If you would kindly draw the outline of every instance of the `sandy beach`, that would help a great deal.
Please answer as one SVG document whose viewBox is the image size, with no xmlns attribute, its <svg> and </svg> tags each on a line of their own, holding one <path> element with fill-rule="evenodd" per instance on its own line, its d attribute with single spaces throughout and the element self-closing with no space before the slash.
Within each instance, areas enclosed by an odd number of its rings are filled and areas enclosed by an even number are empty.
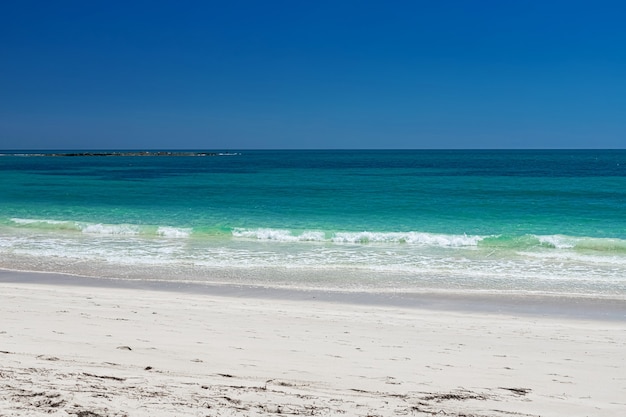
<svg viewBox="0 0 626 417">
<path fill-rule="evenodd" d="M 517 314 L 451 311 L 311 300 L 293 300 L 106 287 L 2 282 L 0 288 L 0 416 L 271 416 L 275 415 L 354 416 L 623 416 L 626 409 L 626 321 L 571 318 Z"/>
</svg>

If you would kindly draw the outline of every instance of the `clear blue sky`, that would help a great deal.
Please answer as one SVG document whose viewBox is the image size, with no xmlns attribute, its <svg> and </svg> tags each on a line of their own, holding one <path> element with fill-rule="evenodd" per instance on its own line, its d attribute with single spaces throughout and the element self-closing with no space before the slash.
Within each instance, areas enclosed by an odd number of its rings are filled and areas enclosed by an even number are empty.
<svg viewBox="0 0 626 417">
<path fill-rule="evenodd" d="M 219 149 L 277 148 L 626 148 L 626 3 L 619 1 L 338 1 L 129 1 L 18 1 L 0 3 L 0 149 L 188 148 Z"/>
</svg>

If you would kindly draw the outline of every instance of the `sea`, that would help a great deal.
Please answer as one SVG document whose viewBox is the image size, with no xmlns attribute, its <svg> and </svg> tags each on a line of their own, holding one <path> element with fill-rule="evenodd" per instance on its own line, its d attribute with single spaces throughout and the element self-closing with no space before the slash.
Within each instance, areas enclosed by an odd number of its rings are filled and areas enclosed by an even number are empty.
<svg viewBox="0 0 626 417">
<path fill-rule="evenodd" d="M 626 299 L 626 150 L 284 150 L 107 152 L 55 151 L 0 151 L 0 268 L 7 270 L 51 272 L 117 280 L 245 286 L 297 290 L 417 294 L 425 292 L 531 294 Z"/>
</svg>

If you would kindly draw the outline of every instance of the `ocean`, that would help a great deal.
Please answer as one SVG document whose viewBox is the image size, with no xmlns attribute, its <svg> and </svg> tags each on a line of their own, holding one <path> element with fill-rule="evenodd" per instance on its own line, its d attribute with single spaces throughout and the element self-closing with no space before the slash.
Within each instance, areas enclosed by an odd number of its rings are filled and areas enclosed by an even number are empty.
<svg viewBox="0 0 626 417">
<path fill-rule="evenodd" d="M 143 154 L 130 152 L 106 156 L 75 152 L 52 156 L 52 152 L 0 152 L 0 269 L 43 271 L 116 279 L 239 285 L 306 290 L 411 293 L 429 292 L 539 294 L 626 299 L 626 151 L 622 150 L 344 150 L 338 151 L 244 150 L 233 152 Z"/>
</svg>

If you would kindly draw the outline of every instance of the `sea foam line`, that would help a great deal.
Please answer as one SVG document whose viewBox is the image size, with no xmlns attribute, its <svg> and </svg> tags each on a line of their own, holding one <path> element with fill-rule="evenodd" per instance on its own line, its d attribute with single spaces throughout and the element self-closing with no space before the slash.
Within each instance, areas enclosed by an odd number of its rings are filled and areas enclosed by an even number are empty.
<svg viewBox="0 0 626 417">
<path fill-rule="evenodd" d="M 286 229 L 260 228 L 254 229 L 236 228 L 231 231 L 234 238 L 239 238 L 279 242 L 317 242 L 343 244 L 404 244 L 420 246 L 451 248 L 474 248 L 479 247 L 495 250 L 524 251 L 537 249 L 541 250 L 576 251 L 587 251 L 613 253 L 626 253 L 626 240 L 614 238 L 578 237 L 562 235 L 540 235 L 528 234 L 516 236 L 506 235 L 478 235 L 456 234 L 442 234 L 410 231 L 412 232 L 340 232 L 306 231 L 299 233 Z"/>
<path fill-rule="evenodd" d="M 307 241 L 352 244 L 383 243 L 403 243 L 417 245 L 452 247 L 469 247 L 476 246 L 485 236 L 451 235 L 416 232 L 337 232 L 328 237 L 324 231 L 307 231 L 297 234 L 289 230 L 265 228 L 251 229 L 235 228 L 232 232 L 233 237 L 261 240 L 285 242 Z"/>
<path fill-rule="evenodd" d="M 579 237 L 556 234 L 552 235 L 488 235 L 442 234 L 412 231 L 408 232 L 373 232 L 369 231 L 353 232 L 346 231 L 338 232 L 315 230 L 296 231 L 287 229 L 267 228 L 233 228 L 230 235 L 236 239 L 248 239 L 272 242 L 315 242 L 339 244 L 404 244 L 420 246 L 451 248 L 474 248 L 479 247 L 497 250 L 528 251 L 536 249 L 566 251 L 590 251 L 598 253 L 626 253 L 626 239 L 594 237 Z M 187 238 L 193 235 L 201 236 L 205 234 L 202 230 L 195 231 L 190 227 L 177 227 L 162 225 L 113 224 L 47 219 L 10 218 L 8 224 L 27 229 L 70 232 L 74 231 L 91 235 L 128 236 L 139 236 L 169 238 Z M 210 231 L 207 236 L 214 234 Z"/>
<path fill-rule="evenodd" d="M 71 221 L 44 219 L 34 219 L 12 218 L 9 221 L 18 226 L 38 229 L 50 229 L 76 231 L 86 234 L 93 235 L 104 235 L 131 236 L 144 235 L 149 236 L 154 235 L 167 238 L 184 238 L 189 237 L 192 233 L 192 228 L 180 228 L 168 226 L 156 226 L 129 224 L 116 224 L 94 223 Z"/>
</svg>

